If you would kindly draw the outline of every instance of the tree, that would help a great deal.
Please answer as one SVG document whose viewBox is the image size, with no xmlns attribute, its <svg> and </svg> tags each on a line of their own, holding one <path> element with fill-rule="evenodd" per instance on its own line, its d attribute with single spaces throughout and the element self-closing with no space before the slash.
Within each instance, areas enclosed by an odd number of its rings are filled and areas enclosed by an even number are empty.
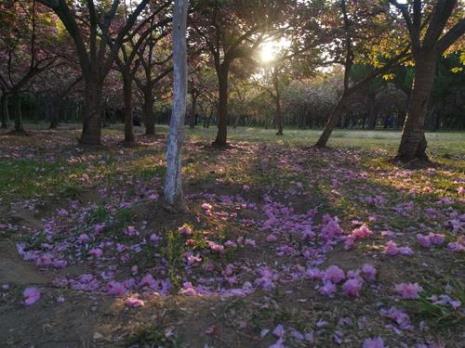
<svg viewBox="0 0 465 348">
<path fill-rule="evenodd" d="M 170 2 L 161 2 L 158 6 L 154 5 L 148 9 L 146 16 L 149 18 L 143 22 L 147 22 L 143 28 L 139 27 L 136 28 L 137 32 L 132 33 L 126 42 L 121 45 L 120 54 L 115 58 L 123 81 L 124 118 L 125 128 L 125 138 L 124 140 L 126 144 L 133 144 L 135 141 L 133 126 L 134 121 L 133 116 L 133 84 L 137 72 L 143 59 L 137 59 L 139 50 L 144 46 L 151 43 L 153 34 L 158 31 L 172 19 L 170 18 L 164 18 L 160 20 L 159 17 L 170 4 Z M 108 44 L 111 46 L 113 42 L 109 41 Z"/>
<path fill-rule="evenodd" d="M 335 62 L 342 64 L 344 68 L 343 91 L 341 96 L 336 105 L 330 113 L 325 127 L 316 144 L 317 147 L 325 147 L 331 135 L 346 107 L 346 103 L 352 95 L 367 85 L 378 76 L 386 73 L 395 66 L 408 57 L 408 52 L 406 48 L 382 45 L 385 41 L 391 41 L 393 29 L 386 8 L 370 1 L 349 2 L 346 0 L 339 0 L 335 5 L 339 8 L 330 10 L 333 14 L 337 14 L 336 23 L 340 21 L 334 32 L 336 45 L 330 42 L 330 52 L 335 58 Z M 355 82 L 350 79 L 353 65 L 358 62 L 370 63 L 376 67 L 367 74 Z M 400 52 L 394 55 L 392 51 Z M 377 47 L 381 46 L 381 52 Z"/>
<path fill-rule="evenodd" d="M 201 80 L 201 76 L 203 72 L 203 68 L 207 62 L 204 56 L 198 54 L 194 51 L 189 53 L 189 74 L 188 89 L 190 96 L 190 110 L 188 113 L 189 117 L 188 118 L 189 128 L 194 129 L 197 124 L 198 112 L 197 114 L 198 102 L 202 92 Z"/>
<path fill-rule="evenodd" d="M 272 100 L 275 105 L 275 111 L 274 124 L 277 129 L 276 135 L 281 136 L 283 135 L 283 129 L 282 98 L 282 85 L 287 86 L 291 81 L 289 74 L 283 73 L 284 67 L 283 61 L 279 62 L 275 61 L 273 65 L 269 68 L 266 68 L 264 76 L 259 78 L 258 85 L 266 91 Z"/>
<path fill-rule="evenodd" d="M 1 110 L 0 108 L 1 118 L 1 124 L 0 128 L 5 129 L 9 128 L 8 127 L 9 119 L 9 112 L 8 99 L 7 95 L 4 91 L 2 88 L 2 94 L 0 98 L 0 104 Z"/>
<path fill-rule="evenodd" d="M 341 76 L 344 74 L 338 66 L 334 69 L 325 73 L 320 73 L 312 79 L 306 80 L 300 80 L 292 81 L 288 88 L 283 91 L 283 97 L 286 101 L 285 113 L 289 118 L 291 122 L 300 128 L 311 127 L 309 128 L 322 127 L 326 121 L 326 117 L 335 106 L 340 97 L 342 89 Z"/>
<path fill-rule="evenodd" d="M 201 60 L 192 67 L 190 63 L 189 77 L 190 83 L 195 86 L 195 93 L 197 96 L 196 103 L 196 107 L 202 115 L 203 123 L 203 128 L 208 128 L 215 112 L 217 109 L 217 98 L 216 93 L 218 89 L 215 69 L 208 66 L 207 61 Z"/>
<path fill-rule="evenodd" d="M 187 97 L 187 44 L 186 40 L 187 30 L 187 13 L 189 4 L 189 0 L 175 0 L 173 20 L 173 67 L 174 65 L 173 84 L 173 107 L 167 144 L 166 158 L 167 162 L 167 170 L 164 187 L 164 197 L 169 206 L 176 209 L 185 209 L 182 185 L 182 149 L 184 138 L 184 124 L 186 111 Z"/>
<path fill-rule="evenodd" d="M 321 62 L 318 46 L 320 42 L 315 36 L 315 27 L 308 31 L 308 27 L 305 34 L 305 39 L 302 39 L 303 30 L 299 30 L 290 37 L 281 42 L 269 43 L 265 47 L 262 54 L 271 54 L 271 56 L 260 58 L 263 60 L 260 64 L 264 65 L 262 76 L 259 76 L 257 80 L 258 85 L 266 91 L 273 101 L 275 108 L 274 124 L 277 129 L 277 136 L 283 136 L 284 118 L 282 110 L 282 90 L 287 87 L 294 80 L 298 80 L 307 78 L 315 74 L 315 69 Z M 269 46 L 270 44 L 276 47 Z"/>
<path fill-rule="evenodd" d="M 397 159 L 403 162 L 415 160 L 429 160 L 426 154 L 427 142 L 425 136 L 425 120 L 428 104 L 435 78 L 438 59 L 465 33 L 464 5 L 459 5 L 457 0 L 442 0 L 433 2 L 418 0 L 412 0 L 405 3 L 400 3 L 396 0 L 388 0 L 401 13 L 408 33 L 413 58 L 415 65 L 415 73 L 413 87 L 410 97 L 406 120 L 404 125 L 401 142 L 398 150 Z"/>
<path fill-rule="evenodd" d="M 430 99 L 428 116 L 425 124 L 425 128 L 433 130 L 437 130 L 441 128 L 465 128 L 465 78 L 463 62 L 465 55 L 463 55 L 461 60 L 460 54 L 456 53 L 442 58 L 439 62 L 433 90 Z"/>
<path fill-rule="evenodd" d="M 81 1 L 51 0 L 38 0 L 56 13 L 74 42 L 85 85 L 84 98 L 84 109 L 82 134 L 80 140 L 82 144 L 97 145 L 101 143 L 101 124 L 103 83 L 110 70 L 121 47 L 130 31 L 137 22 L 139 16 L 150 0 L 142 0 L 128 16 L 126 21 L 117 24 L 115 18 L 122 19 L 116 15 L 121 8 L 121 0 L 104 1 L 88 0 L 83 5 Z M 111 47 L 107 44 L 111 42 Z"/>
<path fill-rule="evenodd" d="M 172 72 L 173 68 L 171 62 L 172 56 L 167 38 L 171 31 L 166 20 L 164 23 L 160 22 L 150 34 L 145 42 L 137 51 L 139 61 L 142 68 L 142 73 L 136 74 L 135 79 L 137 86 L 142 93 L 143 101 L 143 117 L 145 128 L 145 134 L 149 136 L 155 135 L 155 117 L 153 109 L 154 99 L 154 91 L 157 86 L 160 87 L 160 82 L 168 76 Z"/>
<path fill-rule="evenodd" d="M 0 89 L 2 93 L 2 127 L 6 128 L 9 115 L 8 105 L 10 100 L 14 103 L 15 133 L 25 134 L 22 117 L 21 95 L 30 84 L 35 77 L 58 63 L 57 55 L 54 50 L 60 44 L 60 40 L 55 29 L 55 20 L 46 14 L 41 6 L 34 1 L 15 0 L 15 1 L 0 3 Z"/>
<path fill-rule="evenodd" d="M 295 0 L 270 0 L 264 2 L 260 0 L 237 1 L 233 0 L 198 0 L 196 4 L 191 24 L 193 30 L 192 38 L 208 52 L 214 65 L 218 80 L 218 130 L 214 145 L 223 146 L 227 145 L 228 107 L 229 81 L 230 69 L 235 60 L 253 57 L 253 53 L 263 41 L 278 36 L 288 28 L 287 24 L 293 16 L 298 14 L 296 7 L 299 2 Z"/>
<path fill-rule="evenodd" d="M 367 121 L 367 129 L 375 129 L 377 124 L 378 116 L 376 108 L 376 97 L 378 93 L 385 85 L 385 79 L 379 76 L 374 78 L 356 93 L 358 95 L 363 99 L 363 103 L 367 106 L 364 114 L 364 118 L 362 124 L 362 128 L 365 128 L 365 121 Z M 360 64 L 354 64 L 351 70 L 350 79 L 357 81 L 364 77 L 368 75 L 372 72 L 374 68 L 370 65 Z"/>
<path fill-rule="evenodd" d="M 42 73 L 40 79 L 35 79 L 28 90 L 36 97 L 36 108 L 40 109 L 40 105 L 44 106 L 46 116 L 49 123 L 49 129 L 57 129 L 60 119 L 64 113 L 66 105 L 66 100 L 69 95 L 76 92 L 82 80 L 79 69 L 77 69 L 67 64 L 54 67 Z M 80 88 L 79 94 L 83 93 Z"/>
</svg>

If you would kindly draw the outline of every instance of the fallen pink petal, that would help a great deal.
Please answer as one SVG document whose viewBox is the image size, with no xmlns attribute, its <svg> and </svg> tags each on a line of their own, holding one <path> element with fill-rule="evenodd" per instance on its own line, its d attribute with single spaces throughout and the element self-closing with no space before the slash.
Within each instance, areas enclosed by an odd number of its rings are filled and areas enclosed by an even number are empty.
<svg viewBox="0 0 465 348">
<path fill-rule="evenodd" d="M 399 295 L 400 295 L 402 299 L 415 299 L 419 298 L 419 294 L 423 291 L 423 288 L 417 283 L 401 283 L 395 285 L 395 292 Z"/>
<path fill-rule="evenodd" d="M 24 303 L 28 306 L 32 305 L 37 302 L 41 298 L 41 294 L 38 288 L 33 287 L 29 287 L 24 290 L 23 295 L 24 299 Z"/>
</svg>

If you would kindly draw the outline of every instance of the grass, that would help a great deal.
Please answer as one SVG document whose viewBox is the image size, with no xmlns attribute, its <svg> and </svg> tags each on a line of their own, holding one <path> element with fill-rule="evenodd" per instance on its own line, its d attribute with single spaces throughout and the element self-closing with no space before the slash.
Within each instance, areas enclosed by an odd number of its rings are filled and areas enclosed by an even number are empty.
<svg viewBox="0 0 465 348">
<path fill-rule="evenodd" d="M 415 232 L 422 232 L 425 225 L 437 232 L 448 232 L 443 220 L 437 226 L 423 212 L 424 207 L 435 206 L 439 199 L 445 196 L 457 199 L 457 205 L 452 207 L 463 213 L 456 187 L 465 179 L 465 133 L 451 132 L 431 133 L 427 135 L 433 160 L 444 164 L 433 170 L 405 171 L 386 160 L 394 155 L 400 139 L 400 132 L 386 131 L 335 130 L 329 145 L 338 151 L 316 151 L 309 148 L 317 139 L 319 130 L 286 130 L 283 137 L 275 137 L 275 131 L 253 128 L 230 129 L 231 148 L 224 151 L 205 146 L 215 137 L 216 128 L 186 130 L 189 139 L 184 150 L 184 176 L 187 194 L 195 194 L 189 200 L 192 215 L 204 217 L 200 220 L 183 217 L 171 222 L 153 201 L 125 208 L 117 204 L 131 198 L 160 190 L 165 170 L 163 141 L 127 148 L 120 145 L 121 126 L 104 130 L 105 144 L 103 148 L 76 151 L 75 132 L 38 132 L 27 139 L 27 146 L 17 148 L 28 156 L 0 161 L 0 195 L 19 201 L 24 198 L 56 195 L 60 202 L 68 198 L 79 200 L 87 197 L 89 206 L 86 224 L 106 223 L 107 229 L 98 237 L 129 244 L 134 240 L 123 232 L 128 225 L 137 227 L 148 222 L 147 232 L 155 232 L 164 237 L 159 244 L 147 243 L 128 265 L 137 265 L 143 270 L 155 267 L 161 258 L 166 262 L 166 275 L 170 280 L 176 293 L 189 273 L 183 268 L 186 251 L 200 254 L 205 261 L 219 266 L 244 260 L 251 266 L 271 262 L 292 262 L 290 258 L 274 259 L 275 248 L 262 243 L 260 234 L 255 235 L 257 227 L 238 223 L 231 213 L 238 208 L 218 205 L 213 217 L 205 217 L 199 207 L 208 197 L 195 198 L 196 193 L 213 193 L 217 195 L 243 195 L 252 202 L 261 204 L 264 192 L 274 192 L 279 201 L 299 211 L 318 208 L 317 226 L 323 214 L 337 215 L 348 231 L 354 219 L 365 221 L 376 231 L 392 229 L 403 233 L 398 236 L 400 245 L 412 245 L 416 250 L 413 258 L 386 258 L 381 251 L 385 241 L 377 237 L 358 244 L 353 254 L 335 249 L 330 262 L 342 265 L 346 269 L 354 269 L 367 259 L 379 265 L 382 282 L 375 288 L 366 286 L 362 298 L 349 302 L 344 297 L 327 300 L 317 293 L 313 284 L 305 280 L 291 288 L 281 284 L 267 296 L 207 303 L 208 315 L 203 313 L 204 307 L 196 300 L 189 302 L 193 309 L 185 323 L 178 323 L 180 338 L 204 336 L 205 329 L 211 326 L 210 316 L 245 342 L 252 344 L 246 333 L 258 338 L 263 328 L 272 329 L 281 322 L 303 331 L 312 331 L 317 321 L 326 320 L 328 325 L 316 331 L 318 342 L 330 347 L 333 330 L 340 329 L 338 319 L 349 316 L 354 324 L 343 328 L 355 343 L 368 336 L 385 336 L 389 344 L 401 340 L 385 329 L 387 321 L 377 314 L 379 305 L 385 299 L 392 299 L 391 289 L 394 283 L 405 281 L 419 282 L 427 291 L 422 299 L 405 303 L 416 324 L 425 319 L 433 330 L 444 337 L 450 337 L 440 329 L 445 326 L 456 334 L 463 323 L 463 316 L 447 307 L 432 304 L 426 297 L 445 292 L 450 280 L 463 276 L 463 256 L 448 253 L 446 249 L 422 250 L 415 243 Z M 135 319 L 135 311 L 124 311 L 131 319 L 140 321 L 142 330 L 129 334 L 128 345 L 180 347 L 180 339 L 167 333 L 167 326 L 152 318 L 155 309 L 147 302 L 147 320 Z M 239 248 L 228 251 L 223 256 L 211 255 L 206 239 L 221 242 L 241 236 L 258 240 L 258 249 Z M 411 200 L 415 203 L 415 214 L 405 216 L 393 213 L 394 206 Z M 194 231 L 192 244 L 186 246 L 176 229 L 187 222 Z M 357 317 L 373 315 L 373 331 L 356 330 Z M 451 296 L 465 303 L 464 284 L 458 283 L 452 286 Z M 385 196 L 387 204 L 378 206 L 363 200 L 378 194 Z M 264 216 L 242 207 L 238 212 L 258 221 Z M 30 243 L 38 247 L 47 241 L 42 234 Z M 53 143 L 59 135 L 65 138 L 66 149 Z M 249 320 L 252 331 L 244 330 L 240 325 Z M 264 342 L 271 345 L 275 340 L 270 332 Z M 47 138 L 52 147 L 42 147 L 42 138 Z M 28 153 L 31 144 L 38 147 L 40 151 Z M 81 191 L 92 191 L 93 195 L 80 197 Z M 99 189 L 105 189 L 110 195 L 100 197 Z M 78 161 L 68 165 L 66 159 L 76 157 Z M 159 133 L 166 133 L 167 127 L 159 126 Z M 362 175 L 348 179 L 353 171 Z M 203 269 L 194 270 L 202 277 Z M 53 214 L 56 207 L 52 205 L 49 212 Z M 421 191 L 430 185 L 432 191 Z M 54 162 L 49 160 L 49 154 L 53 154 Z M 221 216 L 223 208 L 229 214 Z M 457 238 L 448 234 L 451 241 Z M 411 226 L 418 230 L 411 233 Z"/>
<path fill-rule="evenodd" d="M 390 152 L 394 153 L 400 142 L 401 134 L 401 130 L 347 130 L 337 129 L 333 132 L 328 145 L 334 147 L 352 147 L 365 149 L 367 150 L 382 147 Z M 309 130 L 290 128 L 284 130 L 284 137 L 276 136 L 276 130 L 253 127 L 240 127 L 234 128 L 230 127 L 228 130 L 228 136 L 230 140 L 238 141 L 265 142 L 288 144 L 313 145 L 317 140 L 322 130 L 315 129 Z M 457 154 L 462 156 L 465 152 L 465 131 L 447 131 L 427 132 L 426 135 L 429 145 L 429 149 L 431 152 L 443 155 L 448 154 L 452 155 Z M 196 140 L 213 141 L 216 135 L 216 127 L 204 128 L 200 126 L 192 130 L 186 126 L 186 134 Z M 41 130 L 45 130 L 49 127 L 48 123 L 39 123 L 37 124 L 27 124 L 25 129 Z M 118 124 L 104 129 L 104 134 L 122 130 L 123 126 Z M 166 133 L 168 128 L 166 125 L 157 125 L 157 132 L 162 133 Z M 80 129 L 80 125 L 76 124 L 63 124 L 66 129 Z M 139 127 L 135 127 L 136 133 L 143 134 L 143 130 Z"/>
<path fill-rule="evenodd" d="M 128 347 L 156 347 L 175 348 L 184 346 L 179 338 L 175 336 L 171 336 L 162 328 L 155 326 L 149 326 L 139 329 L 138 331 L 128 338 L 126 343 Z"/>
<path fill-rule="evenodd" d="M 102 223 L 107 221 L 110 215 L 109 214 L 109 213 L 104 206 L 99 206 L 90 214 L 89 218 L 89 222 L 92 223 Z"/>
<path fill-rule="evenodd" d="M 436 289 L 427 289 L 424 294 L 421 295 L 419 299 L 410 303 L 406 300 L 404 305 L 416 316 L 421 319 L 426 319 L 429 325 L 436 330 L 446 330 L 458 325 L 463 326 L 465 321 L 464 316 L 459 311 L 455 310 L 448 304 L 435 304 L 431 301 L 430 297 L 441 293 L 441 288 Z M 455 280 L 448 284 L 450 293 L 453 298 L 465 303 L 465 289 L 463 284 L 459 280 Z"/>
<path fill-rule="evenodd" d="M 183 263 L 184 243 L 183 239 L 177 231 L 168 231 L 166 240 L 167 244 L 164 249 L 165 255 L 168 265 L 168 275 L 171 282 L 174 288 L 178 290 L 181 288 Z"/>
<path fill-rule="evenodd" d="M 363 130 L 335 130 L 332 135 L 328 144 L 331 147 L 356 148 L 367 150 L 377 149 L 382 148 L 393 155 L 400 142 L 401 135 L 401 131 Z M 275 130 L 269 129 L 238 127 L 237 129 L 229 128 L 228 133 L 229 139 L 235 141 L 268 142 L 281 144 L 298 145 L 313 145 L 317 140 L 321 132 L 320 130 L 303 130 L 291 129 L 285 130 L 283 138 L 275 135 Z M 429 145 L 429 151 L 435 155 L 463 155 L 465 152 L 465 132 L 443 132 L 426 133 L 426 135 Z M 216 128 L 212 127 L 208 129 L 200 128 L 193 130 L 188 130 L 189 135 L 200 140 L 209 140 L 213 141 L 216 134 Z"/>
<path fill-rule="evenodd" d="M 16 198 L 34 198 L 57 194 L 66 197 L 76 197 L 83 188 L 80 181 L 83 175 L 107 180 L 109 185 L 120 174 L 135 175 L 146 181 L 154 176 L 163 177 L 165 170 L 163 163 L 163 152 L 158 149 L 154 152 L 150 147 L 142 149 L 135 148 L 134 157 L 124 162 L 117 160 L 118 154 L 112 153 L 106 155 L 104 161 L 92 160 L 92 165 L 79 163 L 70 165 L 63 159 L 59 159 L 54 162 L 32 158 L 0 161 L 0 196 L 6 201 Z M 335 130 L 328 145 L 335 148 L 356 149 L 368 152 L 369 157 L 376 153 L 376 157 L 372 156 L 377 165 L 385 165 L 380 159 L 393 157 L 400 141 L 401 131 Z M 228 129 L 231 142 L 248 142 L 262 144 L 280 144 L 284 146 L 309 146 L 314 144 L 320 134 L 319 130 L 286 129 L 283 137 L 277 137 L 273 129 L 237 127 Z M 465 159 L 465 132 L 436 132 L 426 134 L 429 144 L 428 151 L 434 160 L 452 166 L 460 172 L 465 173 L 465 161 L 456 161 L 456 159 Z M 204 128 L 198 127 L 193 130 L 186 128 L 187 136 L 194 141 L 212 142 L 216 134 L 216 127 Z M 185 162 L 186 174 L 202 171 L 204 162 L 213 160 L 210 156 L 196 161 Z M 240 175 L 244 175 L 244 168 L 236 167 L 233 162 L 224 175 L 233 179 Z M 204 172 L 202 176 L 198 177 L 199 183 L 209 181 L 219 174 Z M 104 130 L 104 134 L 111 135 L 120 134 L 121 125 L 117 125 Z M 251 182 L 269 180 L 269 175 L 249 179 Z M 157 128 L 160 133 L 167 133 L 167 127 L 162 125 Z M 446 190 L 450 182 L 441 183 Z M 32 125 L 31 128 L 40 129 L 40 125 Z M 307 158 L 317 165 L 317 159 Z M 137 127 L 136 131 L 139 135 L 143 131 Z M 34 142 L 33 136 L 28 140 Z M 296 179 L 290 176 L 289 180 Z"/>
<path fill-rule="evenodd" d="M 66 186 L 71 187 L 74 180 L 69 177 L 72 175 L 78 175 L 86 169 L 82 165 L 70 167 L 61 162 L 49 163 L 26 159 L 20 159 L 18 160 L 6 160 L 1 162 L 0 167 L 0 196 L 5 198 L 13 196 L 28 197 L 33 197 L 52 191 L 56 188 L 64 190 Z"/>
</svg>

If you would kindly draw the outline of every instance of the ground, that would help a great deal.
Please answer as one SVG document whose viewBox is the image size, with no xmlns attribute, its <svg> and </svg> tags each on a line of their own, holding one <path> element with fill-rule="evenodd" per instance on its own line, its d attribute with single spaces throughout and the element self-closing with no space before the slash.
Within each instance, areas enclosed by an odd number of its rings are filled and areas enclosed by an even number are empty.
<svg viewBox="0 0 465 348">
<path fill-rule="evenodd" d="M 383 347 L 367 340 L 381 338 L 388 347 L 464 347 L 465 335 L 465 133 L 428 133 L 430 155 L 435 164 L 419 169 L 404 168 L 390 161 L 401 136 L 398 132 L 336 131 L 328 150 L 318 150 L 310 146 L 319 134 L 315 131 L 287 130 L 285 137 L 274 137 L 274 130 L 242 129 L 231 130 L 231 146 L 223 150 L 210 147 L 215 129 L 188 131 L 184 165 L 185 189 L 189 212 L 177 215 L 166 211 L 159 199 L 164 171 L 164 127 L 156 138 L 139 137 L 138 146 L 124 148 L 120 129 L 105 129 L 101 148 L 81 148 L 77 144 L 79 129 L 71 126 L 55 131 L 34 128 L 27 137 L 0 135 L 0 340 L 2 347 L 130 347 L 145 346 L 182 347 L 332 347 Z"/>
</svg>

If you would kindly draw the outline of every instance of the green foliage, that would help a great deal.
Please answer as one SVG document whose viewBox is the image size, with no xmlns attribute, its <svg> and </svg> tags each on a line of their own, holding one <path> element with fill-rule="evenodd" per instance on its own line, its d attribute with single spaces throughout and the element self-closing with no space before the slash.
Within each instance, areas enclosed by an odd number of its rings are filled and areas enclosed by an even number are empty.
<svg viewBox="0 0 465 348">
<path fill-rule="evenodd" d="M 425 291 L 418 300 L 413 301 L 405 301 L 405 304 L 409 311 L 415 315 L 419 319 L 426 320 L 430 326 L 436 330 L 448 330 L 457 325 L 465 327 L 465 317 L 461 311 L 452 308 L 452 306 L 444 304 L 434 304 L 430 298 L 433 295 L 437 295 L 441 293 L 441 289 L 432 289 L 432 288 Z M 459 280 L 453 280 L 450 285 L 452 289 L 450 296 L 455 299 L 461 301 L 462 304 L 465 303 L 465 287 Z"/>
<path fill-rule="evenodd" d="M 118 210 L 116 214 L 116 224 L 121 227 L 129 225 L 133 219 L 132 216 L 133 213 L 132 213 L 131 209 L 127 208 L 123 208 L 119 210 Z"/>
<path fill-rule="evenodd" d="M 110 216 L 110 214 L 105 207 L 100 205 L 101 206 L 96 207 L 96 209 L 92 211 L 88 219 L 90 224 L 91 223 L 102 223 L 108 220 Z"/>
<path fill-rule="evenodd" d="M 127 347 L 150 348 L 178 348 L 183 347 L 181 339 L 175 336 L 167 335 L 162 327 L 154 326 L 148 326 L 150 327 L 143 328 L 129 337 L 126 343 Z"/>
<path fill-rule="evenodd" d="M 69 166 L 61 162 L 50 163 L 46 162 L 42 162 L 26 159 L 20 159 L 18 160 L 2 160 L 0 167 L 0 196 L 5 199 L 9 199 L 13 196 L 27 198 L 37 197 L 45 194 L 49 195 L 61 192 L 66 193 L 67 190 L 76 191 L 75 180 L 71 178 L 71 175 L 79 175 L 83 170 L 83 166 Z"/>
<path fill-rule="evenodd" d="M 183 255 L 185 250 L 184 241 L 182 237 L 177 230 L 167 232 L 166 237 L 166 244 L 164 248 L 163 252 L 168 264 L 168 275 L 175 292 L 181 288 L 182 275 L 184 268 L 184 264 Z"/>
<path fill-rule="evenodd" d="M 59 192 L 59 195 L 63 196 L 63 197 L 72 199 L 76 199 L 82 191 L 82 189 L 76 184 L 69 183 L 63 185 Z"/>
</svg>

